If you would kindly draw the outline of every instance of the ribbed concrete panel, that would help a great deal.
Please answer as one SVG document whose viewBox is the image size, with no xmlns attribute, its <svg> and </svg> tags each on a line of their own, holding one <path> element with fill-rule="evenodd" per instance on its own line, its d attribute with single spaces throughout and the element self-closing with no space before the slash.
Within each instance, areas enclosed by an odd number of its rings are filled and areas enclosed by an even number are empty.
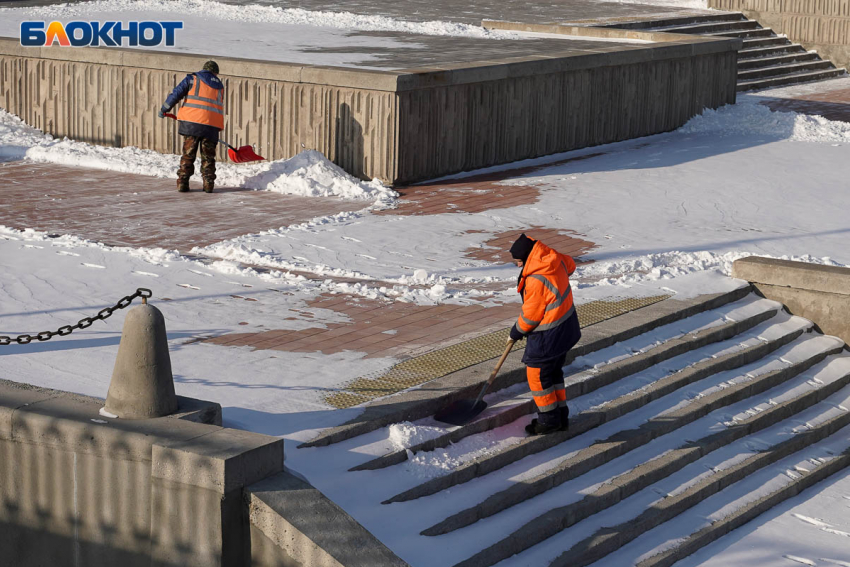
<svg viewBox="0 0 850 567">
<path fill-rule="evenodd" d="M 578 49 L 587 42 L 564 43 L 564 51 L 504 59 L 475 61 L 439 68 L 373 71 L 351 68 L 315 67 L 224 58 L 231 70 L 223 75 L 227 116 L 222 137 L 234 146 L 250 144 L 271 160 L 291 157 L 304 150 L 317 150 L 355 176 L 405 184 L 457 172 L 667 131 L 679 127 L 704 108 L 735 102 L 735 54 L 741 40 L 572 26 L 566 33 L 613 39 L 636 36 L 651 42 L 640 47 L 615 45 L 595 50 Z M 9 38 L 0 38 L 0 106 L 22 117 L 28 123 L 55 136 L 110 146 L 131 146 L 178 154 L 181 145 L 175 121 L 158 119 L 157 110 L 176 84 L 203 63 L 195 56 L 116 48 L 25 48 Z"/>
<path fill-rule="evenodd" d="M 227 119 L 222 138 L 233 145 L 254 144 L 260 154 L 270 159 L 289 158 L 306 149 L 316 149 L 351 173 L 360 177 L 393 180 L 395 176 L 397 126 L 395 93 L 391 92 L 237 77 L 225 77 Z M 0 106 L 19 116 L 29 124 L 57 136 L 108 146 L 134 146 L 166 153 L 179 153 L 181 145 L 175 121 L 158 119 L 157 111 L 169 93 L 186 74 L 179 72 L 7 55 L 0 57 Z M 220 147 L 219 158 L 225 159 L 225 149 Z"/>
<path fill-rule="evenodd" d="M 706 107 L 713 108 L 735 101 L 736 55 L 734 51 L 713 54 L 510 78 L 500 80 L 399 92 L 400 111 L 399 180 L 404 182 L 654 134 L 675 129 Z"/>
</svg>

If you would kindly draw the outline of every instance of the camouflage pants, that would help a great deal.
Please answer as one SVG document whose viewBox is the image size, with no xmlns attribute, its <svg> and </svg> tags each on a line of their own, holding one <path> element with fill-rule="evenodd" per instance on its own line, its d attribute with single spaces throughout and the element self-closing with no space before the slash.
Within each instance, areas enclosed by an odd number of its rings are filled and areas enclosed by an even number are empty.
<svg viewBox="0 0 850 567">
<path fill-rule="evenodd" d="M 188 181 L 194 172 L 194 164 L 199 146 L 201 155 L 201 172 L 202 176 L 205 181 L 214 181 L 216 178 L 215 155 L 217 142 L 211 139 L 192 136 L 184 136 L 183 151 L 179 168 L 177 173 L 178 179 Z"/>
</svg>

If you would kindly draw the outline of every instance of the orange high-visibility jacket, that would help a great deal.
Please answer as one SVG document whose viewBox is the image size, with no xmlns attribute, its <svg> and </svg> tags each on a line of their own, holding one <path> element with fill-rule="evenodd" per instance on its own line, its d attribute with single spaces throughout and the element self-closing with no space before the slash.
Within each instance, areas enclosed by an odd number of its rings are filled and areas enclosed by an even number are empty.
<svg viewBox="0 0 850 567">
<path fill-rule="evenodd" d="M 216 89 L 208 85 L 193 73 L 193 84 L 177 114 L 178 120 L 207 125 L 220 129 L 224 129 L 224 89 Z"/>
<path fill-rule="evenodd" d="M 576 268 L 576 264 L 570 256 L 559 253 L 537 240 L 524 265 L 518 286 L 518 291 L 523 297 L 522 311 L 516 325 L 518 331 L 524 335 L 543 332 L 557 327 L 568 320 L 575 312 L 569 278 Z"/>
</svg>

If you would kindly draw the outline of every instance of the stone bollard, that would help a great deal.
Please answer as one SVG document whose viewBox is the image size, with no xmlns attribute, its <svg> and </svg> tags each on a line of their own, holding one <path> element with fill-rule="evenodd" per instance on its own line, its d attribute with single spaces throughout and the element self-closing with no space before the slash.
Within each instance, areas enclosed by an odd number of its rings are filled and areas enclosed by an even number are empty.
<svg viewBox="0 0 850 567">
<path fill-rule="evenodd" d="M 145 419 L 165 416 L 177 412 L 178 404 L 174 388 L 164 317 L 158 309 L 146 303 L 130 310 L 126 315 L 116 361 L 105 405 L 101 411 L 102 415 L 127 419 Z"/>
</svg>

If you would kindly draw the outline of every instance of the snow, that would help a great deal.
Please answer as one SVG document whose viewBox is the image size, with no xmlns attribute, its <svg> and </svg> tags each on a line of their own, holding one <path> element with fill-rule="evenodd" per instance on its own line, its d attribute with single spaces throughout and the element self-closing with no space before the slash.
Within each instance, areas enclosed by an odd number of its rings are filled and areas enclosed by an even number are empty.
<svg viewBox="0 0 850 567">
<path fill-rule="evenodd" d="M 315 150 L 307 150 L 290 159 L 243 164 L 216 163 L 217 185 L 271 191 L 284 194 L 311 197 L 333 196 L 348 199 L 370 200 L 383 205 L 391 204 L 398 193 L 376 181 L 364 182 L 354 178 Z M 65 139 L 59 140 L 25 124 L 21 119 L 0 108 L 0 159 L 27 159 L 37 162 L 86 167 L 165 178 L 174 178 L 181 157 L 133 147 L 111 148 Z M 200 179 L 200 171 L 194 177 Z"/>
<path fill-rule="evenodd" d="M 398 50 L 406 51 L 423 47 L 422 38 L 426 36 L 445 36 L 483 39 L 522 39 L 524 35 L 512 32 L 487 30 L 480 26 L 444 21 L 410 22 L 377 15 L 358 15 L 347 12 L 326 12 L 250 4 L 229 4 L 205 0 L 104 0 L 94 2 L 0 9 L 0 36 L 20 37 L 20 21 L 38 19 L 67 21 L 76 19 L 126 22 L 132 20 L 153 21 L 174 20 L 183 21 L 183 28 L 175 32 L 175 46 L 137 47 L 133 48 L 286 62 L 296 64 L 347 66 L 378 69 L 387 67 L 382 54 Z M 398 33 L 412 34 L 404 38 L 391 36 Z M 222 74 L 228 74 L 228 66 L 222 66 Z"/>
<path fill-rule="evenodd" d="M 327 292 L 423 304 L 469 303 L 488 295 L 490 303 L 515 301 L 516 267 L 469 259 L 464 254 L 506 231 L 536 226 L 573 230 L 598 245 L 572 278 L 577 303 L 613 297 L 672 294 L 679 298 L 732 289 L 743 284 L 727 277 L 734 259 L 754 254 L 849 266 L 846 212 L 849 206 L 850 149 L 847 124 L 766 111 L 754 96 L 741 95 L 740 104 L 704 114 L 676 132 L 514 164 L 541 166 L 531 174 L 509 176 L 505 184 L 539 187 L 537 203 L 481 212 L 410 216 L 374 215 L 375 209 L 395 206 L 392 190 L 350 178 L 314 152 L 267 164 L 221 166 L 222 183 L 308 197 L 333 196 L 363 200 L 364 209 L 254 233 L 192 251 L 192 259 L 171 250 L 110 247 L 66 234 L 57 238 L 35 231 L 0 227 L 0 334 L 8 335 L 56 328 L 93 314 L 140 286 L 154 288 L 152 303 L 165 313 L 178 394 L 222 402 L 225 425 L 284 437 L 288 467 L 314 484 L 415 567 L 447 566 L 488 546 L 553 506 L 571 502 L 634 466 L 803 393 L 833 382 L 849 370 L 846 362 L 834 357 L 776 389 L 719 410 L 598 469 L 592 478 L 578 478 L 502 514 L 436 540 L 417 535 L 423 529 L 515 483 L 553 467 L 597 439 L 689 403 L 697 396 L 776 368 L 835 342 L 805 335 L 761 363 L 718 376 L 491 475 L 419 501 L 383 506 L 377 503 L 474 458 L 517 442 L 529 417 L 384 470 L 347 473 L 347 469 L 393 450 L 404 450 L 445 431 L 431 421 L 398 424 L 321 450 L 294 448 L 322 429 L 354 418 L 361 409 L 334 410 L 323 401 L 324 394 L 357 377 L 390 367 L 395 359 L 366 359 L 362 353 L 294 353 L 219 346 L 198 342 L 210 334 L 318 328 L 347 321 L 338 312 L 310 307 L 310 301 Z M 685 566 L 789 565 L 793 556 L 820 565 L 848 565 L 847 542 L 850 487 L 846 473 L 704 550 Z M 0 372 L 11 379 L 101 397 L 106 395 L 125 310 L 61 340 L 3 347 Z M 504 567 L 542 564 L 600 526 L 617 524 L 649 503 L 850 408 L 849 396 L 834 396 L 811 411 L 715 453 L 593 520 L 504 563 Z M 173 178 L 177 158 L 131 148 L 113 149 L 51 138 L 0 111 L 0 156 Z M 574 413 L 640 388 L 669 372 L 809 326 L 804 320 L 782 313 L 733 340 L 706 347 L 569 402 Z M 664 327 L 576 360 L 567 370 L 578 380 L 604 365 L 681 336 L 774 309 L 772 301 L 752 298 Z M 746 481 L 747 494 L 811 465 L 799 458 Z M 682 522 L 682 532 L 650 537 L 635 557 L 686 536 L 695 525 Z M 746 493 L 700 508 L 701 521 L 746 497 Z M 356 278 L 353 284 L 303 278 L 291 270 Z M 281 268 L 266 274 L 245 264 Z M 496 391 L 487 401 L 512 403 Z"/>
</svg>

